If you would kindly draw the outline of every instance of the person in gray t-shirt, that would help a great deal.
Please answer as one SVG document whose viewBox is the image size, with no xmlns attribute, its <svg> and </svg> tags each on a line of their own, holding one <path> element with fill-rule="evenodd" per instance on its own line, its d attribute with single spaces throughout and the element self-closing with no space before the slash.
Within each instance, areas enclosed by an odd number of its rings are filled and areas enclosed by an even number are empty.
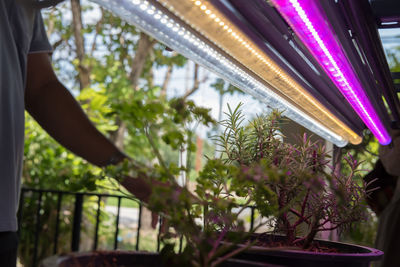
<svg viewBox="0 0 400 267">
<path fill-rule="evenodd" d="M 20 189 L 21 170 L 23 161 L 24 135 L 24 110 L 28 111 L 50 135 L 62 145 L 91 163 L 100 166 L 120 163 L 126 156 L 121 152 L 93 126 L 76 101 L 66 88 L 59 82 L 52 68 L 49 54 L 53 50 L 47 39 L 39 9 L 34 4 L 37 0 L 0 0 L 0 7 L 0 262 L 1 266 L 15 266 L 16 252 L 17 211 Z M 146 201 L 151 193 L 151 188 L 145 178 L 127 178 L 121 183 L 132 193 L 141 200 Z"/>
</svg>

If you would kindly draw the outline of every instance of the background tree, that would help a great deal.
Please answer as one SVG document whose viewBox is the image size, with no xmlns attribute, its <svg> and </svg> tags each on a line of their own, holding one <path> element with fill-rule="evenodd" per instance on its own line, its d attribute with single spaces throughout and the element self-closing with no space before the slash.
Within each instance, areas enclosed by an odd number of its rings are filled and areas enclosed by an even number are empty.
<svg viewBox="0 0 400 267">
<path fill-rule="evenodd" d="M 145 165 L 151 165 L 157 162 L 151 146 L 156 145 L 162 153 L 169 155 L 167 165 L 178 164 L 179 147 L 173 147 L 174 140 L 181 138 L 184 130 L 176 129 L 179 123 L 174 116 L 167 117 L 172 104 L 179 108 L 179 102 L 168 97 L 168 89 L 173 71 L 188 65 L 187 59 L 175 52 L 166 50 L 166 47 L 100 7 L 86 1 L 72 0 L 42 11 L 50 42 L 53 46 L 53 64 L 59 78 L 71 91 L 98 129 L 112 140 L 130 156 Z M 25 164 L 23 171 L 23 186 L 27 188 L 53 189 L 77 192 L 82 191 L 108 192 L 110 185 L 107 181 L 100 179 L 102 170 L 89 164 L 62 147 L 46 134 L 27 113 L 26 118 Z M 32 262 L 35 227 L 34 220 L 37 207 L 37 195 L 29 195 L 25 195 L 22 208 L 23 217 L 20 234 L 21 238 L 19 252 L 21 263 L 27 266 Z M 39 260 L 52 254 L 53 247 L 48 245 L 53 242 L 57 201 L 57 195 L 47 194 L 42 198 L 41 223 L 41 230 L 38 250 Z M 64 199 L 63 203 L 58 252 L 69 251 L 71 227 L 71 213 L 73 200 Z M 199 89 L 201 83 L 207 80 L 199 76 L 199 65 L 193 69 L 193 87 L 181 94 L 186 100 Z M 90 231 L 90 222 L 95 216 L 92 211 L 96 209 L 97 201 L 89 199 L 84 208 L 88 214 L 83 228 L 84 232 Z M 152 131 L 154 144 L 150 144 L 141 124 L 144 120 L 160 126 L 156 131 Z M 167 68 L 165 79 L 159 84 L 154 83 L 154 73 L 161 68 Z M 106 217 L 107 213 L 102 213 L 101 217 Z M 191 145 L 191 152 L 196 149 Z"/>
</svg>

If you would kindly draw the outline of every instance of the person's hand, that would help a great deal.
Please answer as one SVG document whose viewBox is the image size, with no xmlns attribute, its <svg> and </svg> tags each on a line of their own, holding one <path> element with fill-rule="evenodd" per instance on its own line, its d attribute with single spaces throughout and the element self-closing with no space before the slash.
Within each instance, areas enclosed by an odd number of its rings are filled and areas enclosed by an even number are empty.
<svg viewBox="0 0 400 267">
<path fill-rule="evenodd" d="M 140 200 L 145 203 L 149 202 L 152 191 L 152 185 L 156 184 L 160 186 L 168 186 L 168 185 L 152 179 L 148 177 L 144 174 L 141 175 L 141 177 L 135 178 L 129 176 L 125 176 L 121 183 L 127 190 Z M 158 222 L 159 216 L 157 213 L 153 212 L 152 213 L 151 227 L 155 229 Z M 166 224 L 164 219 L 161 227 L 161 231 L 165 231 Z"/>
<path fill-rule="evenodd" d="M 392 143 L 389 145 L 385 145 L 387 146 L 380 145 L 379 150 L 379 155 L 386 172 L 393 176 L 399 176 L 400 174 L 400 164 L 398 164 L 400 157 L 400 130 L 398 129 L 392 129 L 391 131 Z"/>
</svg>

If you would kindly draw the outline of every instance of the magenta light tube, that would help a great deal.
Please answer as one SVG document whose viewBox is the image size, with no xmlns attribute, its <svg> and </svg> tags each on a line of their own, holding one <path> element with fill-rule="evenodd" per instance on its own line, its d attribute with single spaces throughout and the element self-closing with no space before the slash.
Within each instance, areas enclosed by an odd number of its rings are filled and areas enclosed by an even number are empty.
<svg viewBox="0 0 400 267">
<path fill-rule="evenodd" d="M 381 144 L 386 145 L 391 142 L 391 138 L 375 111 L 352 67 L 344 53 L 324 13 L 319 5 L 317 0 L 272 0 L 273 4 L 313 55 L 359 116 Z"/>
</svg>

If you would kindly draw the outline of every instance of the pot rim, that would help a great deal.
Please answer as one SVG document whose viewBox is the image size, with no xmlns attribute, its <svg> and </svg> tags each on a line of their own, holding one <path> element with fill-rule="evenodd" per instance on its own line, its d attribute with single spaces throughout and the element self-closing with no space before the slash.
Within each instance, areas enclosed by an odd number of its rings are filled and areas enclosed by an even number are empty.
<svg viewBox="0 0 400 267">
<path fill-rule="evenodd" d="M 330 258 L 334 258 L 339 261 L 343 261 L 351 259 L 355 261 L 373 261 L 381 259 L 385 253 L 377 249 L 365 246 L 359 245 L 343 242 L 334 241 L 319 239 L 314 239 L 314 241 L 321 242 L 322 244 L 326 244 L 333 245 L 332 247 L 340 248 L 346 247 L 366 252 L 329 252 L 309 251 L 300 249 L 296 249 L 273 247 L 271 248 L 259 246 L 251 246 L 243 253 L 260 254 L 267 254 L 271 256 L 287 257 L 291 257 L 302 259 Z M 285 238 L 285 235 L 273 234 L 268 234 L 271 236 Z M 236 244 L 241 247 L 246 246 L 243 244 Z M 259 235 L 256 233 L 252 235 Z"/>
</svg>

